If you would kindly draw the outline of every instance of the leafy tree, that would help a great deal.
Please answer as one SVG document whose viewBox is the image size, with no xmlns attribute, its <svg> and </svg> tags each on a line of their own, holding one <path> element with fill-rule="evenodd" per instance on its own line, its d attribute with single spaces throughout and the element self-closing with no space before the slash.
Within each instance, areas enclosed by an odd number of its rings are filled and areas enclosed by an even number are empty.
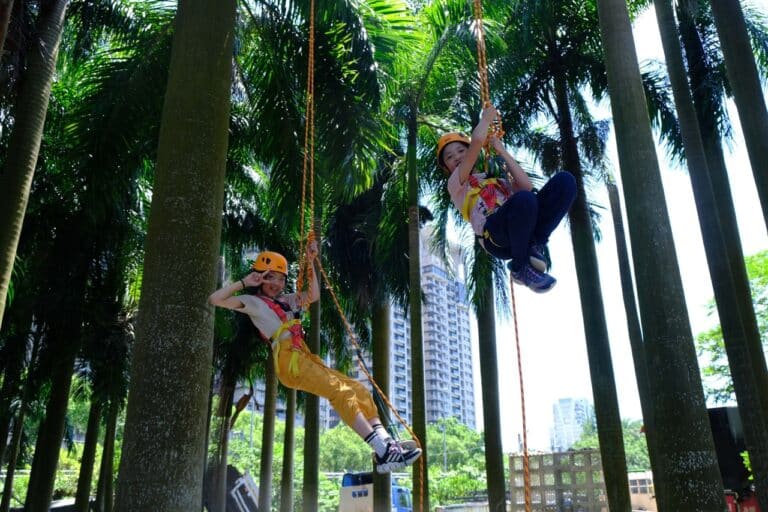
<svg viewBox="0 0 768 512">
<path fill-rule="evenodd" d="M 365 471 L 370 469 L 372 463 L 370 447 L 360 441 L 359 436 L 346 425 L 340 424 L 334 428 L 326 431 L 320 437 L 320 470 L 327 472 Z"/>
<path fill-rule="evenodd" d="M 698 355 L 706 360 L 701 369 L 704 380 L 704 389 L 707 399 L 714 403 L 719 404 L 735 401 L 734 387 L 726 354 L 721 325 L 718 325 L 697 335 L 696 344 Z M 761 334 L 763 349 L 768 348 L 768 250 L 745 258 L 755 312 Z M 716 312 L 715 303 L 711 301 L 708 307 L 708 314 L 711 318 Z"/>
<path fill-rule="evenodd" d="M 650 469 L 650 463 L 644 431 L 644 426 L 641 420 L 622 419 L 622 426 L 624 445 L 627 459 L 627 471 L 646 471 Z M 575 450 L 582 449 L 599 449 L 599 443 L 595 422 L 589 421 L 585 423 L 583 431 L 580 438 L 570 447 Z"/>
<path fill-rule="evenodd" d="M 2 322 L 6 298 L 27 205 L 33 177 L 37 163 L 49 101 L 68 0 L 46 1 L 40 7 L 38 19 L 37 33 L 30 39 L 29 64 L 14 113 L 15 121 L 8 147 L 9 151 L 0 180 L 0 216 L 3 220 L 0 226 L 0 326 Z"/>
</svg>

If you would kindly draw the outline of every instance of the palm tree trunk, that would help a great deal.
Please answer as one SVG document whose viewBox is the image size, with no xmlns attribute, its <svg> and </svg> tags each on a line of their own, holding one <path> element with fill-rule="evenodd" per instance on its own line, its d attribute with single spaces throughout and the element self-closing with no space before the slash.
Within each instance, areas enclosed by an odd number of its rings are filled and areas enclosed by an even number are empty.
<svg viewBox="0 0 768 512">
<path fill-rule="evenodd" d="M 39 428 L 25 506 L 25 511 L 32 512 L 48 512 L 51 502 L 60 450 L 64 434 L 66 414 L 74 363 L 74 353 L 54 367 L 51 382 L 51 389 L 47 404 L 45 417 Z"/>
<path fill-rule="evenodd" d="M 37 161 L 49 99 L 67 4 L 68 0 L 53 0 L 42 4 L 38 20 L 38 35 L 34 40 L 34 46 L 29 52 L 29 63 L 14 111 L 15 121 L 8 145 L 5 167 L 0 175 L 0 257 L 0 327 L 3 317 L 7 293 L 28 200 L 32 180 Z"/>
<path fill-rule="evenodd" d="M 501 436 L 501 429 L 496 338 L 496 325 L 494 301 L 493 278 L 490 268 L 490 264 L 482 265 L 483 273 L 477 280 L 483 287 L 475 301 L 478 329 L 479 351 L 482 396 L 486 471 L 489 509 L 495 511 L 506 510 L 506 480 L 504 474 L 504 455 Z M 487 255 L 476 244 L 475 249 L 476 266 L 479 258 L 488 259 Z"/>
<path fill-rule="evenodd" d="M 617 186 L 610 181 L 607 187 L 615 234 L 618 261 L 623 300 L 628 327 L 628 332 L 634 365 L 643 418 L 646 441 L 653 474 L 661 474 L 657 466 L 661 457 L 657 451 L 657 447 L 655 439 L 657 434 L 655 427 L 653 413 L 653 398 L 651 394 L 643 339 L 634 291 L 634 283 L 632 277 L 630 261 L 620 204 L 620 200 Z M 654 481 L 654 488 L 658 503 L 665 503 L 663 481 Z"/>
<path fill-rule="evenodd" d="M 75 504 L 75 512 L 89 512 L 90 495 L 96 451 L 101 419 L 102 405 L 101 401 L 92 396 L 82 457 L 76 493 Z"/>
<path fill-rule="evenodd" d="M 28 405 L 32 399 L 32 395 L 37 391 L 36 386 L 33 386 L 33 376 L 28 370 L 21 396 L 21 401 L 14 423 L 10 446 L 10 451 L 8 455 L 8 463 L 3 492 L 2 501 L 0 501 L 0 512 L 9 512 L 12 494 L 14 474 L 21 445 L 21 440 L 23 433 L 23 427 Z M 33 337 L 31 354 L 28 367 L 31 368 L 37 364 L 38 353 L 41 345 L 41 334 L 38 330 Z"/>
<path fill-rule="evenodd" d="M 111 512 L 113 508 L 113 475 L 115 444 L 117 421 L 120 408 L 120 404 L 118 400 L 114 399 L 110 401 L 110 405 L 107 416 L 99 477 L 97 485 L 97 492 L 95 508 L 96 512 Z"/>
<path fill-rule="evenodd" d="M 286 389 L 286 405 L 285 422 L 284 445 L 281 479 L 281 489 L 280 512 L 293 512 L 294 508 L 294 470 L 295 436 L 296 396 L 296 389 Z"/>
<path fill-rule="evenodd" d="M 387 297 L 387 300 L 374 304 L 372 308 L 371 322 L 372 338 L 372 369 L 374 377 L 379 386 L 386 394 L 390 394 L 390 369 L 391 307 Z M 392 509 L 392 486 L 390 473 L 380 474 L 374 471 L 373 506 L 374 510 L 388 511 Z M 384 421 L 389 415 L 389 411 L 380 411 L 380 418 Z"/>
<path fill-rule="evenodd" d="M 708 263 L 726 348 L 748 449 L 755 461 L 752 466 L 759 497 L 768 509 L 768 423 L 765 406 L 768 402 L 768 372 L 762 352 L 762 344 L 754 312 L 743 256 L 737 235 L 729 248 L 723 233 L 736 233 L 735 215 L 724 213 L 724 201 L 718 201 L 710 176 L 705 150 L 687 80 L 672 7 L 669 0 L 655 0 L 656 11 L 679 120 Z M 754 355 L 758 355 L 759 360 L 751 361 Z"/>
<path fill-rule="evenodd" d="M 214 464 L 215 475 L 213 479 L 211 502 L 211 508 L 210 512 L 226 512 L 226 508 L 228 485 L 227 478 L 229 427 L 234 393 L 235 383 L 230 375 L 225 375 L 222 379 L 218 417 L 218 429 L 216 454 Z"/>
<path fill-rule="evenodd" d="M 565 77 L 561 75 L 555 77 L 555 96 L 558 114 L 558 121 L 565 168 L 572 173 L 576 180 L 578 193 L 569 215 L 585 335 L 601 456 L 609 508 L 618 511 L 627 511 L 631 510 L 622 427 L 613 368 L 591 219 L 588 208 L 581 163 L 574 133 Z"/>
<path fill-rule="evenodd" d="M 208 390 L 208 398 L 206 418 L 205 439 L 203 454 L 203 497 L 201 505 L 201 510 L 205 508 L 206 504 L 206 500 L 212 500 L 215 507 L 217 487 L 219 481 L 217 476 L 211 474 L 209 479 L 208 454 L 210 441 L 213 410 L 214 384 L 215 386 L 217 372 L 213 370 L 210 376 L 210 384 Z M 224 285 L 226 271 L 225 264 L 225 259 L 223 255 L 218 258 L 216 290 L 220 288 Z M 214 347 L 218 346 L 216 338 L 214 339 Z M 214 350 L 214 360 L 216 357 L 215 348 Z"/>
<path fill-rule="evenodd" d="M 751 46 L 741 6 L 739 0 L 710 0 L 713 16 L 717 29 L 729 83 L 732 89 L 740 120 L 754 177 L 764 216 L 764 221 L 768 227 L 768 143 L 768 113 L 764 96 L 754 57 L 755 54 Z M 761 500 L 762 507 L 767 507 L 768 503 Z"/>
<path fill-rule="evenodd" d="M 265 378 L 265 393 L 263 413 L 263 419 L 259 489 L 259 510 L 271 510 L 272 492 L 272 471 L 274 444 L 275 422 L 277 395 L 277 379 L 273 354 L 270 353 L 267 363 Z M 317 474 L 317 466 L 313 469 Z"/>
<path fill-rule="evenodd" d="M 0 466 L 4 460 L 6 446 L 14 409 L 12 406 L 12 401 L 18 394 L 23 371 L 25 364 L 24 358 L 27 346 L 26 340 L 27 336 L 16 336 L 6 341 L 5 347 L 8 351 L 6 365 L 3 375 L 3 383 L 0 392 Z"/>
<path fill-rule="evenodd" d="M 305 417 L 304 464 L 302 503 L 304 512 L 317 512 L 319 503 L 319 436 L 320 432 L 319 397 L 312 394 L 306 394 L 304 403 Z M 320 346 L 321 300 L 318 300 L 310 305 L 310 332 L 306 341 L 309 349 L 314 353 L 319 353 Z"/>
<path fill-rule="evenodd" d="M 155 183 L 147 236 L 140 312 L 131 371 L 131 384 L 116 501 L 116 511 L 156 510 L 185 512 L 198 509 L 202 499 L 207 394 L 212 360 L 213 315 L 210 307 L 202 307 L 216 282 L 216 261 L 219 254 L 224 178 L 227 157 L 232 57 L 236 6 L 235 0 L 179 0 L 172 53 L 160 131 Z"/>
<path fill-rule="evenodd" d="M 425 462 L 428 457 L 427 426 L 424 375 L 424 358 L 422 324 L 422 306 L 420 248 L 420 229 L 418 195 L 418 174 L 416 158 L 417 106 L 412 106 L 408 121 L 407 150 L 406 158 L 408 177 L 408 207 L 409 267 L 409 306 L 412 365 L 411 369 L 412 383 L 412 425 L 414 432 L 421 442 L 423 453 L 417 462 L 413 472 L 413 496 L 414 510 L 421 512 L 429 512 L 428 477 L 428 470 Z"/>
<path fill-rule="evenodd" d="M 23 424 L 25 416 L 23 407 L 20 407 L 19 411 L 14 421 L 14 425 L 11 438 L 10 449 L 8 456 L 8 463 L 5 477 L 2 501 L 0 501 L 0 512 L 9 512 L 13 490 L 13 484 L 14 476 L 21 444 L 21 438 L 23 434 Z"/>
<path fill-rule="evenodd" d="M 658 433 L 658 451 L 662 456 L 658 476 L 668 494 L 668 502 L 660 505 L 663 510 L 725 510 L 723 488 L 708 422 L 700 377 L 667 210 L 663 200 L 664 194 L 626 4 L 623 0 L 598 0 L 598 9 L 618 151 L 626 204 L 649 375 L 655 375 L 650 385 L 654 399 L 654 419 L 664 420 L 655 422 Z"/>
<path fill-rule="evenodd" d="M 9 23 L 14 4 L 13 0 L 0 0 L 0 58 L 2 57 L 4 48 L 4 43 L 6 39 Z"/>
</svg>

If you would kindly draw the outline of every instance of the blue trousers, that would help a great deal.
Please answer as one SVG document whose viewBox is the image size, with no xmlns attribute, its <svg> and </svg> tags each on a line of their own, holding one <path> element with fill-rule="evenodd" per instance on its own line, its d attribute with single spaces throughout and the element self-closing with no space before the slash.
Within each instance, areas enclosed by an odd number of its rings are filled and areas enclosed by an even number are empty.
<svg viewBox="0 0 768 512">
<path fill-rule="evenodd" d="M 576 196 L 577 190 L 575 178 L 569 172 L 558 172 L 536 193 L 525 191 L 518 191 L 487 217 L 484 227 L 484 249 L 493 256 L 502 259 L 509 259 L 522 263 L 527 262 L 531 245 L 545 245 L 551 234 L 569 210 Z"/>
</svg>

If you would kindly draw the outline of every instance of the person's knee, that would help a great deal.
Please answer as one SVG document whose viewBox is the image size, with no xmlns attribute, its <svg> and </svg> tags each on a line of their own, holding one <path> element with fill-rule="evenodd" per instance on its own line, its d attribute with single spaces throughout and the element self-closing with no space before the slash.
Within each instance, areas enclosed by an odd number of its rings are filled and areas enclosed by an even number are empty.
<svg viewBox="0 0 768 512">
<path fill-rule="evenodd" d="M 552 177 L 550 181 L 560 189 L 570 194 L 575 194 L 577 189 L 576 179 L 570 172 L 566 171 L 561 171 L 556 174 Z"/>
<path fill-rule="evenodd" d="M 510 207 L 516 210 L 535 210 L 537 206 L 537 200 L 536 195 L 531 191 L 524 190 L 514 193 L 508 201 L 510 202 Z"/>
</svg>

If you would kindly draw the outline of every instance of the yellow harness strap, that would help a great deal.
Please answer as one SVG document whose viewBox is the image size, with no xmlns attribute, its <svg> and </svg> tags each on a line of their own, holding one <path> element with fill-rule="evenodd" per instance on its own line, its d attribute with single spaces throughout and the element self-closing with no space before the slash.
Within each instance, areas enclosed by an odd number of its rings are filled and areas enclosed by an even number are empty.
<svg viewBox="0 0 768 512">
<path fill-rule="evenodd" d="M 497 186 L 502 187 L 502 185 L 497 178 L 487 178 L 480 182 L 481 187 L 475 187 L 470 185 L 470 188 L 465 197 L 461 212 L 464 219 L 468 221 L 470 220 L 470 213 L 479 199 L 481 191 L 487 186 Z M 486 205 L 489 209 L 489 214 L 502 203 L 496 195 L 496 204 L 492 205 Z"/>
<path fill-rule="evenodd" d="M 280 338 L 283 333 L 291 329 L 293 326 L 302 324 L 299 319 L 292 319 L 283 323 L 270 337 L 273 341 L 272 348 L 273 346 L 274 361 L 276 372 L 278 371 L 278 359 Z M 299 375 L 298 360 L 298 353 L 296 350 L 292 350 L 292 352 L 288 367 L 290 374 L 295 377 Z"/>
</svg>

